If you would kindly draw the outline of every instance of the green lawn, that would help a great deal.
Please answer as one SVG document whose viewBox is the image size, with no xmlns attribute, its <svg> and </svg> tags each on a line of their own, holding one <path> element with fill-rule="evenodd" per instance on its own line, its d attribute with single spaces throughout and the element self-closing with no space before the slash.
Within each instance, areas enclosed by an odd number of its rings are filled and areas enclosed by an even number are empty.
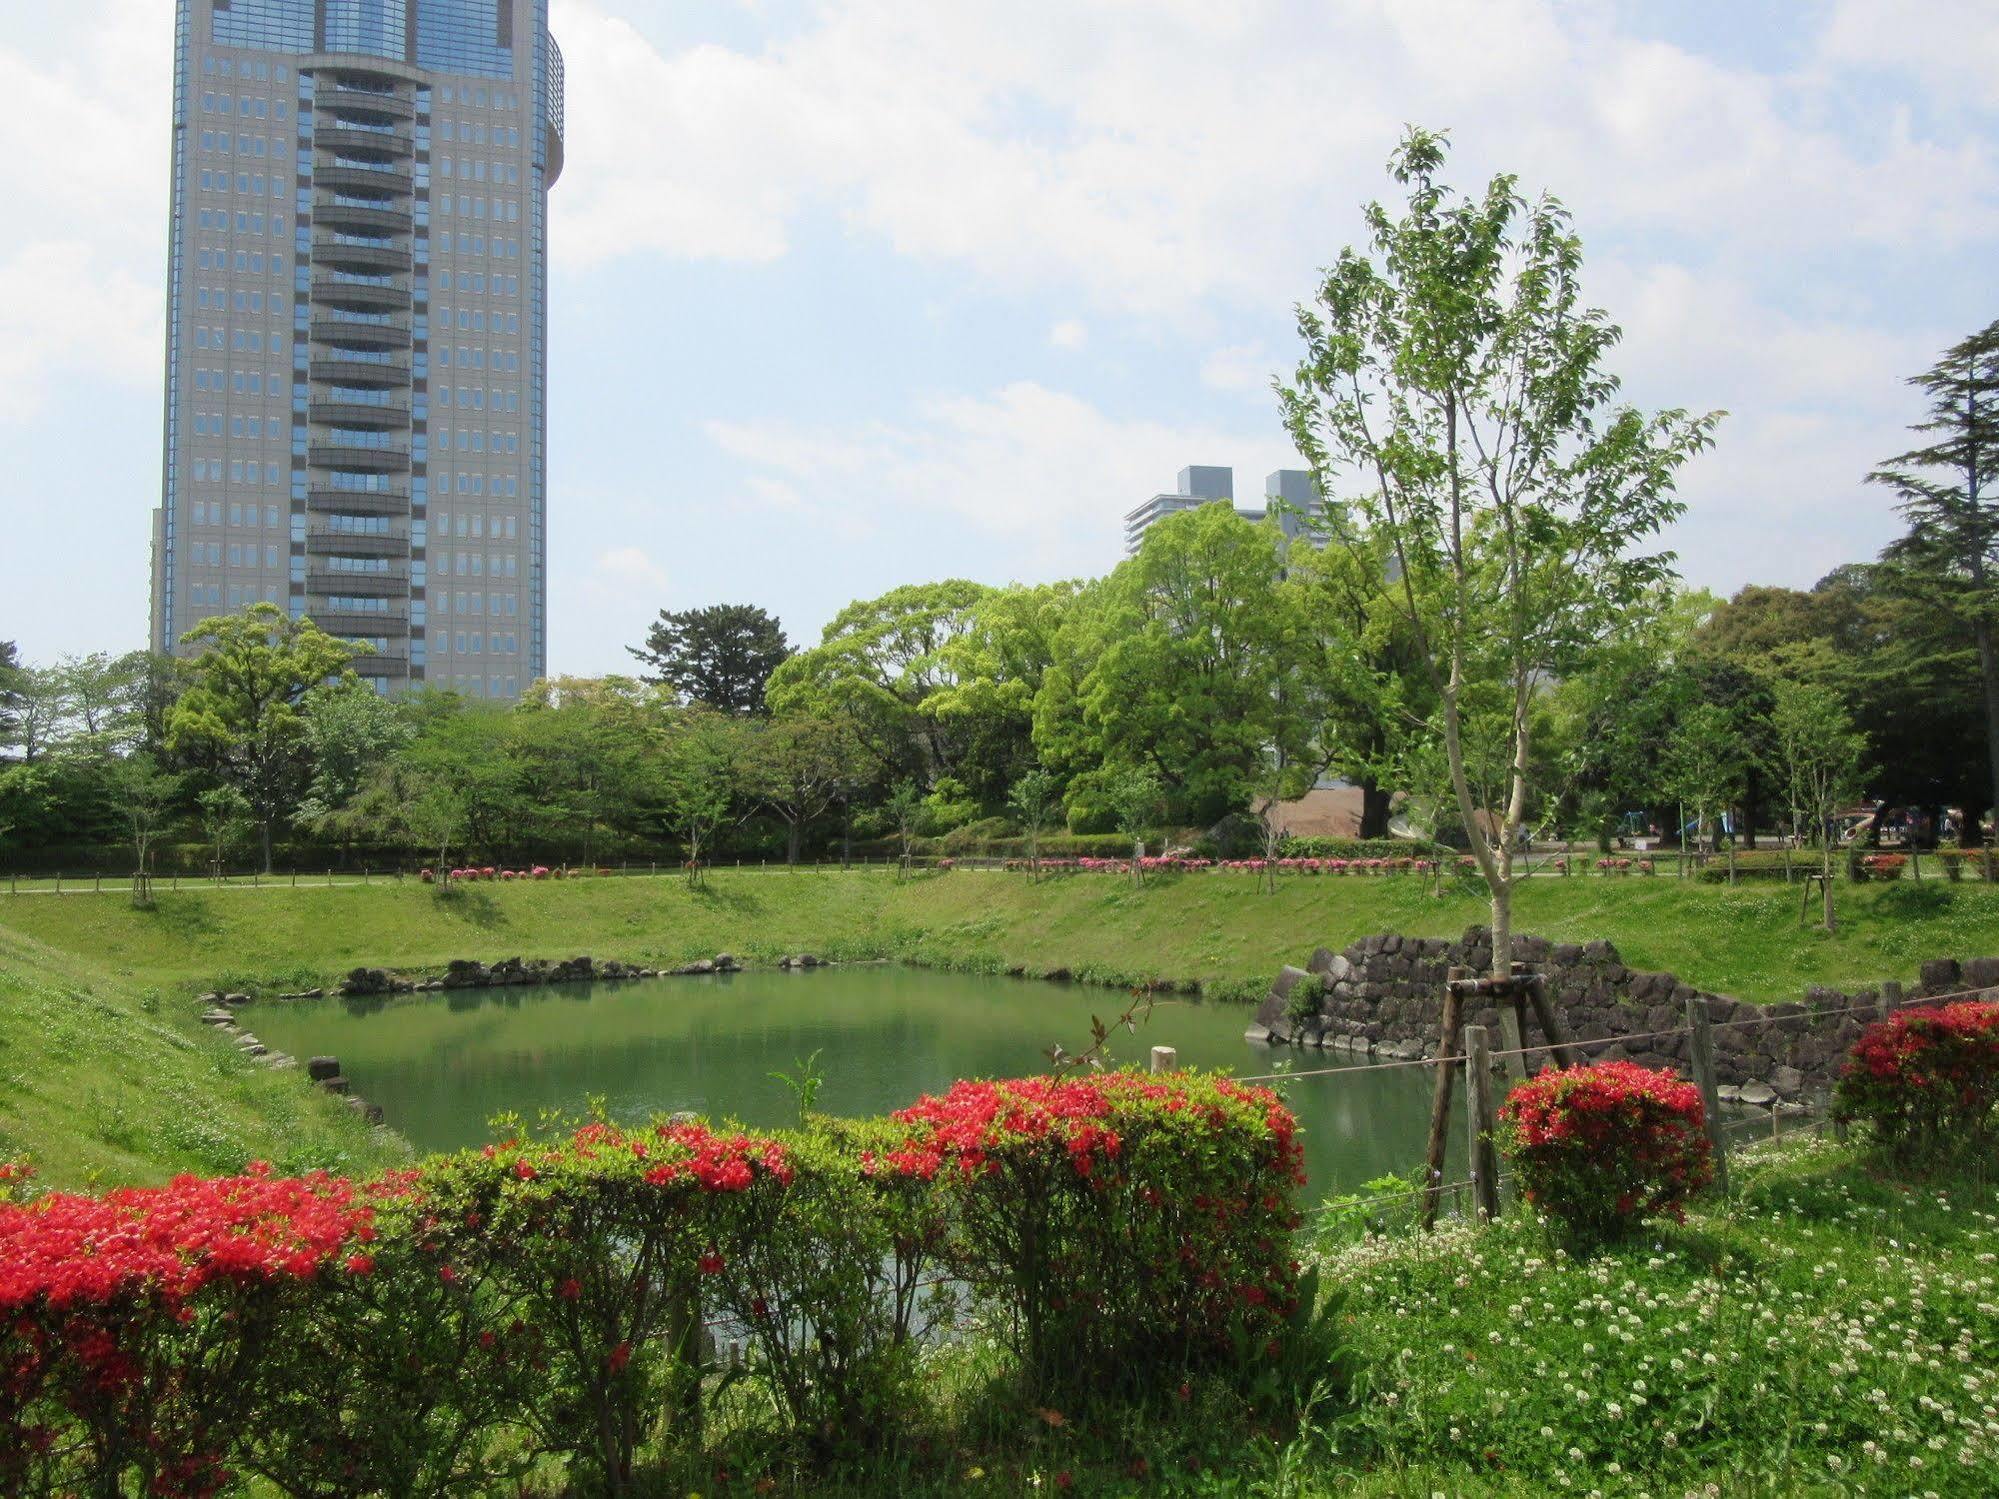
<svg viewBox="0 0 1999 1499">
<path fill-rule="evenodd" d="M 404 1154 L 392 1138 L 378 1137 L 337 1101 L 308 1088 L 297 1072 L 275 1073 L 244 1058 L 226 1038 L 195 1023 L 185 1004 L 158 988 L 113 975 L 95 960 L 65 953 L 0 926 L 0 1161 L 28 1157 L 48 1183 L 70 1187 L 158 1180 L 176 1171 L 228 1173 L 259 1157 L 286 1169 L 368 1170 Z"/>
<path fill-rule="evenodd" d="M 447 895 L 421 884 L 199 888 L 164 892 L 149 913 L 114 895 L 0 895 L 0 926 L 104 963 L 121 976 L 183 990 L 216 984 L 313 985 L 362 963 L 414 969 L 437 967 L 453 957 L 589 955 L 635 961 L 677 961 L 726 949 L 765 960 L 801 948 L 836 957 L 895 957 L 968 968 L 1068 969 L 1085 978 L 1198 980 L 1223 993 L 1258 991 L 1282 964 L 1377 931 L 1450 936 L 1487 917 L 1483 897 L 1461 888 L 1437 898 L 1421 879 L 1294 878 L 1265 895 L 1244 875 L 1162 877 L 1141 890 L 1109 876 L 1061 876 L 1033 886 L 1021 875 L 960 871 L 897 881 L 887 871 L 784 871 L 718 870 L 702 892 L 671 876 L 468 886 Z M 1672 878 L 1538 878 L 1519 890 L 1516 929 L 1561 940 L 1611 939 L 1633 967 L 1669 969 L 1705 988 L 1762 1001 L 1797 997 L 1813 983 L 1842 987 L 1912 976 L 1922 958 L 1999 953 L 1999 886 L 1935 882 L 1841 887 L 1842 927 L 1834 938 L 1798 925 L 1798 898 L 1784 885 L 1715 886 Z"/>
</svg>

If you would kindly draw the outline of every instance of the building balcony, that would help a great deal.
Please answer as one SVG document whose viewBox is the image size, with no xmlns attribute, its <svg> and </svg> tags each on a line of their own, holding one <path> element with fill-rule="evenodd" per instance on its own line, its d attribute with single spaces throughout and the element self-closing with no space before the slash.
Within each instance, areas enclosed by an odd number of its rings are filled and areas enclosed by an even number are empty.
<svg viewBox="0 0 1999 1499">
<path fill-rule="evenodd" d="M 351 664 L 357 676 L 403 679 L 410 675 L 410 667 L 407 655 L 400 652 L 373 651 L 356 657 Z"/>
<path fill-rule="evenodd" d="M 407 199 L 412 193 L 412 179 L 409 173 L 388 168 L 374 169 L 338 164 L 328 161 L 315 161 L 312 168 L 312 179 L 314 186 L 346 193 L 357 192 L 367 196 L 388 199 Z"/>
<path fill-rule="evenodd" d="M 410 512 L 411 498 L 408 486 L 399 482 L 388 488 L 363 491 L 317 484 L 308 489 L 308 510 L 318 513 L 405 516 Z"/>
<path fill-rule="evenodd" d="M 357 572 L 333 569 L 324 565 L 324 559 L 308 558 L 307 585 L 310 592 L 327 596 L 404 598 L 409 592 L 410 580 L 408 563 L 392 564 L 389 572 Z"/>
<path fill-rule="evenodd" d="M 366 430 L 399 431 L 408 427 L 411 409 L 406 402 L 394 402 L 381 404 L 325 399 L 316 396 L 309 402 L 309 419 L 315 426 L 333 426 Z"/>
<path fill-rule="evenodd" d="M 356 532 L 332 527 L 325 524 L 314 524 L 307 528 L 305 548 L 308 556 L 379 556 L 406 557 L 410 549 L 410 536 L 402 531 L 385 534 Z"/>
<path fill-rule="evenodd" d="M 412 382 L 411 362 L 406 354 L 379 361 L 354 357 L 345 357 L 338 351 L 322 351 L 311 357 L 308 366 L 310 378 L 315 383 L 350 386 L 367 389 L 408 389 Z"/>
<path fill-rule="evenodd" d="M 393 132 L 341 127 L 337 125 L 323 125 L 313 130 L 312 139 L 315 147 L 321 150 L 335 151 L 358 158 L 386 161 L 408 159 L 413 153 L 414 142 L 411 137 Z"/>
<path fill-rule="evenodd" d="M 313 102 L 313 109 L 330 113 L 337 119 L 351 119 L 369 122 L 413 120 L 414 106 L 412 101 L 399 95 L 335 86 L 318 89 Z"/>
<path fill-rule="evenodd" d="M 366 311 L 408 312 L 412 305 L 412 292 L 408 286 L 387 285 L 343 280 L 333 276 L 315 276 L 311 283 L 311 299 L 317 305 Z"/>
<path fill-rule="evenodd" d="M 350 472 L 373 473 L 404 473 L 410 471 L 410 453 L 404 448 L 352 446 L 330 443 L 314 443 L 309 446 L 309 462 L 313 468 Z"/>
<path fill-rule="evenodd" d="M 413 258 L 409 249 L 385 241 L 377 243 L 355 243 L 330 233 L 314 234 L 311 243 L 311 256 L 315 267 L 357 271 L 364 274 L 407 274 L 413 269 Z"/>
<path fill-rule="evenodd" d="M 316 227 L 345 228 L 403 234 L 411 233 L 414 217 L 407 211 L 350 202 L 342 203 L 331 194 L 315 194 L 312 209 L 312 220 Z"/>
<path fill-rule="evenodd" d="M 325 632 L 340 638 L 367 640 L 376 637 L 407 638 L 409 631 L 407 604 L 391 600 L 386 612 L 353 610 L 345 607 L 334 607 L 326 597 L 308 595 L 306 613 Z"/>
<path fill-rule="evenodd" d="M 314 342 L 352 349 L 406 350 L 412 342 L 412 326 L 409 319 L 392 317 L 379 322 L 353 321 L 329 318 L 315 318 L 310 325 L 310 336 Z"/>
</svg>

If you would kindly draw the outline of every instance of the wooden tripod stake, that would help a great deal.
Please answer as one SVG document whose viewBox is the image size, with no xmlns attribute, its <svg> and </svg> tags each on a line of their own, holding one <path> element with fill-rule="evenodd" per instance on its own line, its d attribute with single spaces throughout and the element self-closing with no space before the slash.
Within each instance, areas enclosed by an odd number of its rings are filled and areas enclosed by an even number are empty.
<svg viewBox="0 0 1999 1499">
<path fill-rule="evenodd" d="M 1465 998 L 1489 998 L 1512 1009 L 1513 1029 L 1524 1032 L 1526 1008 L 1531 1005 L 1547 1048 L 1560 1068 L 1577 1066 L 1577 1056 L 1567 1042 L 1560 1020 L 1545 992 L 1541 976 L 1529 971 L 1525 964 L 1515 963 L 1508 978 L 1477 978 L 1460 965 L 1447 968 L 1443 1012 L 1437 1052 L 1438 1068 L 1427 1141 L 1423 1228 L 1433 1229 L 1442 1201 L 1446 1144 L 1456 1062 L 1462 1042 Z M 1525 1044 L 1523 1037 L 1508 1049 Z"/>
</svg>

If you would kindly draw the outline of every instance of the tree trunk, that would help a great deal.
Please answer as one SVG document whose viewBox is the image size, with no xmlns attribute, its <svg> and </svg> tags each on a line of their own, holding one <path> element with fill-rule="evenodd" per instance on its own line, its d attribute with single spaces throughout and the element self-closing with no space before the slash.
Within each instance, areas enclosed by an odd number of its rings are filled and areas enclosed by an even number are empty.
<svg viewBox="0 0 1999 1499">
<path fill-rule="evenodd" d="M 262 868 L 264 873 L 272 873 L 272 848 L 271 819 L 267 816 L 259 822 L 262 857 Z"/>
<path fill-rule="evenodd" d="M 1822 867 L 1823 923 L 1824 930 L 1829 934 L 1835 931 L 1836 923 L 1834 904 L 1833 879 L 1832 839 L 1828 836 L 1822 838 Z"/>
<path fill-rule="evenodd" d="M 1995 818 L 1999 820 L 1999 650 L 1995 645 L 1990 623 L 1982 617 L 1975 622 L 1975 635 L 1978 651 L 1985 718 L 1988 780 L 1984 789 L 1986 808 L 1965 807 L 1967 829 L 1960 839 L 1964 846 L 1974 846 L 1984 841 L 1980 821 L 1981 813 L 1988 808 L 1993 809 Z"/>
<path fill-rule="evenodd" d="M 1363 839 L 1382 839 L 1389 836 L 1391 792 L 1368 779 L 1355 782 L 1362 795 L 1362 809 L 1358 836 Z"/>
<path fill-rule="evenodd" d="M 799 861 L 802 832 L 802 820 L 792 820 L 787 827 L 787 846 L 786 861 L 788 866 L 796 866 Z"/>
</svg>

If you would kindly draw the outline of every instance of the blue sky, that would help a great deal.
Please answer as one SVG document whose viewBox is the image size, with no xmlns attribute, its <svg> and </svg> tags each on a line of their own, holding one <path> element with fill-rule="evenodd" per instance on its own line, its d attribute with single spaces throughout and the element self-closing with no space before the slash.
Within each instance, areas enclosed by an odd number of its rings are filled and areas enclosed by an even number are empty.
<svg viewBox="0 0 1999 1499">
<path fill-rule="evenodd" d="M 1290 307 L 1359 227 L 1359 203 L 1388 189 L 1380 167 L 1405 120 L 1451 129 L 1460 184 L 1503 168 L 1568 200 L 1587 244 L 1590 292 L 1627 330 L 1615 363 L 1640 402 L 1730 409 L 1718 446 L 1686 475 L 1690 513 L 1673 538 L 1690 581 L 1727 591 L 1753 580 L 1806 586 L 1835 563 L 1871 555 L 1895 528 L 1865 469 L 1900 447 L 1917 407 L 1900 380 L 1999 311 L 1993 268 L 1999 243 L 1999 8 L 1979 0 L 1640 3 L 1636 0 L 954 0 L 953 4 L 554 0 L 569 77 L 568 170 L 552 194 L 550 656 L 554 672 L 618 670 L 655 609 L 739 600 L 762 603 L 806 640 L 848 599 L 947 575 L 1030 580 L 1103 571 L 1119 556 L 1120 515 L 1191 462 L 1233 464 L 1240 495 L 1292 461 L 1267 383 L 1296 356 Z M 0 194 L 11 229 L 0 251 L 0 498 L 14 544 L 0 550 L 0 632 L 33 656 L 138 645 L 145 631 L 149 511 L 157 494 L 169 27 L 166 0 L 76 0 L 11 17 L 0 42 Z"/>
</svg>

